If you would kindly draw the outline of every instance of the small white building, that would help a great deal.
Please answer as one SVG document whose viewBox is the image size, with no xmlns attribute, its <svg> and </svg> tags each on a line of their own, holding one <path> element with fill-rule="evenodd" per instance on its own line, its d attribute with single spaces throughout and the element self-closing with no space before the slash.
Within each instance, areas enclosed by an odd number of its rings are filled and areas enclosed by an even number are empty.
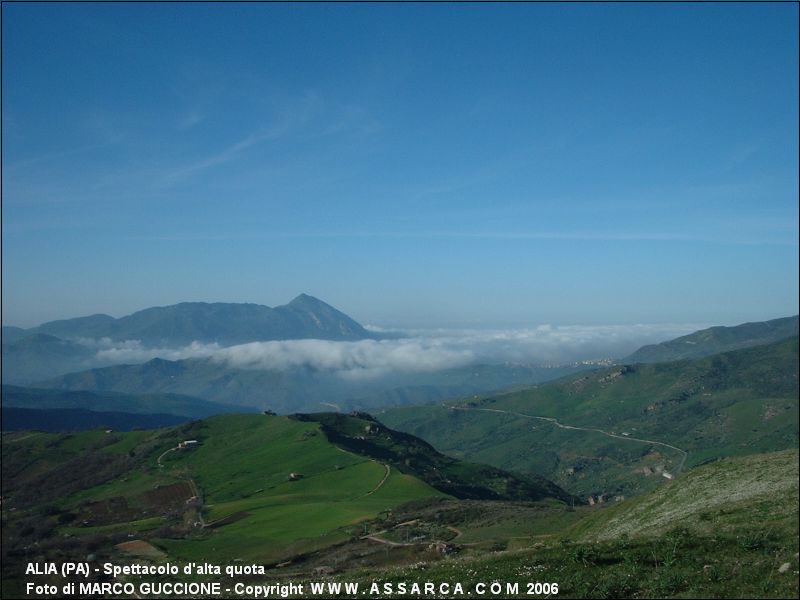
<svg viewBox="0 0 800 600">
<path fill-rule="evenodd" d="M 199 444 L 198 440 L 186 440 L 178 444 L 178 448 L 184 449 L 198 446 Z"/>
</svg>

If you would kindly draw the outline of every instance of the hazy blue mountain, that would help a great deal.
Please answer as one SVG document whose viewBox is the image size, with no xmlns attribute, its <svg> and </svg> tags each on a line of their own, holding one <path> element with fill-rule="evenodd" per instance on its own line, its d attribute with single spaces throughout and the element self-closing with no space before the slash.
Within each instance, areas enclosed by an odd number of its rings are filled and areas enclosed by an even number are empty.
<svg viewBox="0 0 800 600">
<path fill-rule="evenodd" d="M 43 333 L 34 333 L 9 342 L 5 338 L 2 347 L 2 369 L 3 381 L 18 384 L 25 384 L 41 379 L 53 377 L 93 366 L 92 359 L 96 352 L 84 345 Z"/>
<path fill-rule="evenodd" d="M 374 379 L 343 378 L 331 372 L 302 368 L 283 371 L 233 368 L 222 362 L 209 359 L 190 359 L 175 361 L 155 359 L 139 365 L 119 365 L 82 371 L 39 382 L 37 386 L 62 390 L 101 390 L 135 394 L 150 393 L 173 393 L 184 394 L 222 403 L 270 409 L 280 413 L 327 410 L 333 406 L 342 410 L 369 409 L 410 404 L 415 404 L 538 383 L 582 370 L 587 367 L 546 368 L 502 365 L 478 365 L 425 373 L 397 373 Z"/>
<path fill-rule="evenodd" d="M 185 395 L 164 393 L 144 394 L 127 394 L 110 391 L 66 390 L 45 389 L 7 385 L 2 385 L 2 403 L 4 407 L 15 407 L 31 409 L 76 409 L 105 412 L 117 412 L 143 414 L 167 414 L 191 418 L 202 418 L 214 415 L 232 412 L 247 412 L 252 409 L 221 404 Z"/>
<path fill-rule="evenodd" d="M 53 432 L 66 432 L 102 428 L 106 428 L 121 431 L 130 431 L 134 429 L 152 429 L 169 427 L 186 422 L 190 418 L 167 414 L 139 414 L 119 412 L 100 412 L 81 409 L 33 409 L 2 406 L 3 431 L 33 430 Z"/>
<path fill-rule="evenodd" d="M 105 336 L 107 331 L 117 320 L 108 315 L 102 314 L 97 314 L 89 316 L 59 320 L 48 322 L 32 329 L 26 330 L 26 334 L 43 333 L 62 338 L 97 338 Z"/>
<path fill-rule="evenodd" d="M 683 359 L 699 358 L 733 350 L 770 343 L 798 335 L 798 315 L 760 322 L 747 323 L 732 327 L 718 326 L 698 331 L 663 343 L 644 346 L 622 360 L 625 364 L 664 362 Z"/>
<path fill-rule="evenodd" d="M 42 333 L 67 339 L 84 338 L 109 338 L 113 340 L 140 340 L 143 344 L 153 346 L 171 346 L 188 344 L 194 341 L 232 345 L 255 341 L 289 339 L 357 340 L 375 337 L 353 319 L 322 301 L 302 293 L 288 304 L 274 308 L 256 304 L 187 302 L 169 306 L 148 308 L 118 319 L 105 315 L 100 315 L 48 322 L 25 332 L 29 334 Z M 11 335 L 20 335 L 17 330 Z"/>
<path fill-rule="evenodd" d="M 25 329 L 19 327 L 11 326 L 2 326 L 2 343 L 5 344 L 12 343 L 24 337 L 28 334 Z"/>
</svg>

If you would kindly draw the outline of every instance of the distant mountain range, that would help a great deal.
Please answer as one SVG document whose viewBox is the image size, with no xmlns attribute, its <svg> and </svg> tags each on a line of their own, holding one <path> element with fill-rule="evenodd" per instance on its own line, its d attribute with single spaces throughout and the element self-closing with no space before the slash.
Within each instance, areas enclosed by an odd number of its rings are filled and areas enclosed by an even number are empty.
<svg viewBox="0 0 800 600">
<path fill-rule="evenodd" d="M 328 410 L 333 407 L 345 410 L 414 404 L 538 383 L 583 370 L 585 366 L 554 368 L 496 365 L 476 365 L 433 372 L 392 374 L 375 380 L 342 378 L 333 373 L 307 368 L 276 370 L 235 368 L 213 359 L 200 358 L 171 361 L 156 358 L 142 364 L 112 366 L 81 371 L 37 382 L 37 387 L 59 390 L 91 390 L 97 392 L 110 391 L 127 394 L 178 394 L 202 398 L 213 402 L 272 410 L 283 414 L 301 411 Z"/>
<path fill-rule="evenodd" d="M 717 326 L 702 330 L 662 343 L 644 346 L 620 361 L 627 364 L 636 363 L 653 363 L 704 357 L 723 352 L 770 343 L 798 335 L 798 315 L 790 317 L 775 319 L 763 322 L 753 322 L 731 327 Z"/>
<path fill-rule="evenodd" d="M 104 314 L 49 322 L 28 330 L 15 327 L 3 327 L 4 343 L 16 343 L 37 334 L 45 334 L 67 340 L 108 338 L 115 341 L 138 340 L 149 346 L 171 347 L 189 344 L 194 341 L 219 344 L 225 346 L 258 341 L 296 339 L 357 340 L 375 337 L 350 317 L 322 301 L 306 294 L 301 294 L 287 304 L 273 308 L 256 304 L 187 302 L 169 306 L 148 308 L 118 319 Z"/>
<path fill-rule="evenodd" d="M 82 409 L 33 409 L 3 406 L 2 411 L 3 431 L 13 431 L 30 430 L 56 432 L 80 431 L 100 428 L 121 431 L 130 431 L 136 429 L 155 429 L 174 426 L 189 420 L 188 418 L 167 414 L 142 414 L 118 412 L 100 412 Z"/>
<path fill-rule="evenodd" d="M 597 365 L 576 365 L 554 368 L 500 364 L 471 365 L 432 372 L 390 373 L 375 379 L 351 379 L 340 377 L 333 372 L 305 367 L 274 369 L 237 368 L 228 363 L 210 358 L 190 358 L 182 360 L 154 359 L 137 364 L 109 364 L 96 359 L 97 348 L 42 332 L 41 328 L 68 334 L 65 323 L 74 323 L 73 332 L 105 320 L 89 317 L 47 324 L 29 331 L 29 335 L 3 345 L 3 374 L 5 382 L 58 390 L 105 392 L 139 395 L 168 394 L 188 396 L 226 405 L 273 410 L 279 413 L 337 409 L 377 410 L 385 407 L 417 404 L 532 385 L 593 368 Z M 111 319 L 116 323 L 144 322 L 143 314 L 159 314 L 160 318 L 150 321 L 163 323 L 173 340 L 188 335 L 187 317 L 192 314 L 193 331 L 223 330 L 223 313 L 244 315 L 254 307 L 282 315 L 293 314 L 301 325 L 292 330 L 296 334 L 318 332 L 371 335 L 350 318 L 317 299 L 302 295 L 285 307 L 274 309 L 253 305 L 181 304 L 170 307 L 146 310 L 121 319 Z M 687 358 L 698 358 L 729 350 L 767 343 L 797 334 L 797 316 L 759 323 L 750 323 L 734 327 L 715 327 L 660 344 L 642 347 L 623 361 L 628 364 L 666 362 Z M 227 327 L 228 335 L 245 321 L 232 316 L 234 325 Z M 95 410 L 131 410 L 98 406 Z M 48 408 L 76 407 L 51 404 Z M 12 328 L 11 337 L 18 336 L 19 331 Z M 132 336 L 134 327 L 126 326 Z"/>
<path fill-rule="evenodd" d="M 68 410 L 109 411 L 117 413 L 150 414 L 165 414 L 188 418 L 202 418 L 230 412 L 252 412 L 256 409 L 226 405 L 184 395 L 168 393 L 138 394 L 129 394 L 110 391 L 93 391 L 83 390 L 69 391 L 16 386 L 3 384 L 2 389 L 3 408 L 14 407 L 41 410 Z"/>
<path fill-rule="evenodd" d="M 362 340 L 376 337 L 353 319 L 322 301 L 302 293 L 286 305 L 273 308 L 255 304 L 213 303 L 182 303 L 170 306 L 149 308 L 118 319 L 103 314 L 49 322 L 30 329 L 8 326 L 2 328 L 3 379 L 7 383 L 23 385 L 69 373 L 109 365 L 110 359 L 98 359 L 97 354 L 103 343 L 138 341 L 143 348 L 179 348 L 195 342 L 228 346 L 258 341 L 302 339 L 320 339 L 338 341 Z"/>
<path fill-rule="evenodd" d="M 74 341 L 63 339 L 44 333 L 36 333 L 16 338 L 16 334 L 8 335 L 4 326 L 3 331 L 2 358 L 3 381 L 18 384 L 28 384 L 40 379 L 86 369 L 96 365 L 94 360 L 97 350 L 88 346 Z"/>
</svg>

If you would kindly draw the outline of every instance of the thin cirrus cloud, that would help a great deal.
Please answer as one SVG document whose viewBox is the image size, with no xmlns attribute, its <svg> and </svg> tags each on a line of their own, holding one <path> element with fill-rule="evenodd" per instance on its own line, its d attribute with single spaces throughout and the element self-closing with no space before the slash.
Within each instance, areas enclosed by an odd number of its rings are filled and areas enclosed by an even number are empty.
<svg viewBox="0 0 800 600">
<path fill-rule="evenodd" d="M 246 150 L 263 142 L 280 138 L 285 131 L 285 127 L 279 126 L 275 128 L 257 133 L 251 134 L 228 146 L 215 154 L 177 168 L 165 174 L 160 183 L 166 185 L 176 183 L 197 172 L 233 161 Z"/>
<path fill-rule="evenodd" d="M 295 141 L 308 137 L 320 137 L 338 135 L 350 132 L 367 135 L 382 131 L 382 125 L 368 110 L 356 105 L 336 106 L 325 100 L 313 91 L 308 91 L 293 98 L 280 100 L 275 108 L 255 119 L 272 121 L 269 125 L 257 128 L 233 143 L 202 158 L 167 170 L 159 180 L 160 185 L 167 187 L 187 180 L 193 175 L 211 168 L 229 163 L 242 158 L 246 153 L 265 143 L 283 141 Z M 206 119 L 205 115 L 195 120 L 189 120 L 190 127 Z"/>
<path fill-rule="evenodd" d="M 405 332 L 405 337 L 378 340 L 338 341 L 311 339 L 254 342 L 227 347 L 197 342 L 178 348 L 148 348 L 136 340 L 113 342 L 108 339 L 83 342 L 97 347 L 96 360 L 104 364 L 136 363 L 158 358 L 177 360 L 193 358 L 206 359 L 236 369 L 287 371 L 304 367 L 329 372 L 345 378 L 371 378 L 396 373 L 429 372 L 481 363 L 509 363 L 549 365 L 589 359 L 620 357 L 645 344 L 664 340 L 696 330 L 700 324 L 673 324 L 668 325 L 594 326 L 543 326 L 527 329 L 489 330 L 416 330 Z M 389 333 L 372 326 L 374 332 Z"/>
</svg>

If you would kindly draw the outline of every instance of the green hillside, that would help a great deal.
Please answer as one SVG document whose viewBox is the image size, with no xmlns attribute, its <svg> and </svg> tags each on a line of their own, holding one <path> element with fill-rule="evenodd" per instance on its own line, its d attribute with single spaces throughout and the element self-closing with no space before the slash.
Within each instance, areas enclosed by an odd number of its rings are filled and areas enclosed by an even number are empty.
<svg viewBox="0 0 800 600">
<path fill-rule="evenodd" d="M 625 364 L 640 363 L 665 362 L 685 359 L 698 358 L 743 348 L 767 344 L 798 335 L 798 315 L 761 322 L 745 323 L 734 327 L 716 326 L 689 334 L 663 343 L 644 346 L 622 360 Z"/>
<path fill-rule="evenodd" d="M 798 449 L 792 449 L 774 453 L 722 459 L 690 471 L 678 481 L 647 494 L 596 513 L 582 522 L 578 528 L 582 540 L 604 540 L 630 536 L 657 537 L 674 528 L 676 524 L 710 536 L 723 532 L 733 535 L 750 524 L 758 524 L 765 535 L 797 529 L 798 489 Z"/>
<path fill-rule="evenodd" d="M 68 435 L 23 432 L 3 435 L 3 597 L 21 597 L 25 561 L 43 557 L 56 561 L 93 555 L 95 561 L 162 563 L 209 562 L 221 564 L 266 564 L 270 571 L 259 582 L 318 580 L 389 584 L 417 581 L 461 583 L 469 593 L 478 582 L 518 583 L 520 588 L 486 597 L 529 597 L 527 582 L 558 582 L 561 597 L 797 597 L 798 450 L 725 459 L 688 470 L 654 491 L 618 503 L 571 508 L 551 499 L 543 501 L 458 499 L 445 494 L 388 460 L 402 451 L 415 458 L 427 451 L 425 443 L 395 435 L 366 415 L 321 414 L 291 418 L 262 415 L 225 415 L 164 430 L 106 434 L 101 430 Z M 364 442 L 353 453 L 329 442 L 332 436 L 346 443 Z M 197 440 L 199 445 L 183 450 L 174 449 L 177 441 Z M 463 465 L 454 472 L 476 473 L 473 466 Z M 433 456 L 417 464 L 435 464 Z"/>
<path fill-rule="evenodd" d="M 344 418 L 332 414 L 288 417 L 268 415 L 224 415 L 161 430 L 124 433 L 95 430 L 70 435 L 22 432 L 3 434 L 3 470 L 4 566 L 11 574 L 29 552 L 25 549 L 34 539 L 52 559 L 96 551 L 115 553 L 115 546 L 134 537 L 154 556 L 165 555 L 172 560 L 229 562 L 237 560 L 272 564 L 348 541 L 364 533 L 367 522 L 408 502 L 461 496 L 523 501 L 545 500 L 552 511 L 567 510 L 562 500 L 571 498 L 547 481 L 545 485 L 480 465 L 464 464 L 440 455 L 423 442 L 389 430 L 365 415 Z M 348 440 L 357 429 L 370 441 L 351 452 Z M 431 464 L 444 469 L 446 478 L 430 473 Z M 187 440 L 193 440 L 187 448 L 179 448 Z"/>
<path fill-rule="evenodd" d="M 402 566 L 375 572 L 374 568 L 349 571 L 335 578 L 340 581 L 357 581 L 367 589 L 376 579 L 397 589 L 401 582 L 424 581 L 449 582 L 451 593 L 439 597 L 464 597 L 486 581 L 502 582 L 501 592 L 494 597 L 521 598 L 530 597 L 529 582 L 558 582 L 558 597 L 573 598 L 797 598 L 798 590 L 798 450 L 728 459 L 699 467 L 654 492 L 606 508 L 591 508 L 579 522 L 564 525 L 555 536 L 530 537 L 524 547 L 492 553 L 459 553 L 453 558 L 437 559 L 428 557 L 410 567 Z M 453 582 L 463 584 L 464 596 L 452 596 Z"/>
<path fill-rule="evenodd" d="M 385 424 L 428 440 L 440 451 L 462 459 L 478 461 L 522 473 L 539 473 L 571 492 L 585 496 L 602 496 L 606 499 L 640 493 L 664 482 L 663 471 L 673 476 L 682 469 L 720 456 L 739 455 L 796 447 L 798 443 L 798 341 L 796 337 L 778 343 L 725 353 L 697 360 L 615 367 L 575 376 L 522 391 L 465 402 L 388 410 L 379 416 Z"/>
<path fill-rule="evenodd" d="M 430 445 L 417 437 L 389 429 L 369 415 L 362 413 L 347 415 L 336 413 L 316 413 L 307 415 L 294 415 L 296 419 L 320 423 L 323 432 L 332 443 L 351 452 L 381 460 L 402 472 L 413 475 L 439 490 L 458 498 L 509 500 L 538 500 L 554 498 L 567 502 L 575 502 L 574 498 L 542 477 L 534 476 L 522 478 L 492 467 L 459 461 L 439 453 Z"/>
<path fill-rule="evenodd" d="M 376 516 L 380 511 L 413 499 L 441 494 L 414 477 L 387 468 L 378 461 L 344 452 L 329 443 L 316 424 L 275 417 L 225 416 L 200 422 L 183 430 L 181 434 L 201 442 L 197 449 L 171 453 L 163 458 L 164 471 L 194 480 L 205 507 L 201 514 L 207 524 L 227 518 L 236 519 L 201 539 L 160 538 L 156 543 L 170 555 L 189 560 L 201 560 L 210 555 L 229 560 L 236 558 L 270 561 L 286 557 L 302 549 L 311 549 L 346 540 L 350 533 L 342 529 Z"/>
</svg>

